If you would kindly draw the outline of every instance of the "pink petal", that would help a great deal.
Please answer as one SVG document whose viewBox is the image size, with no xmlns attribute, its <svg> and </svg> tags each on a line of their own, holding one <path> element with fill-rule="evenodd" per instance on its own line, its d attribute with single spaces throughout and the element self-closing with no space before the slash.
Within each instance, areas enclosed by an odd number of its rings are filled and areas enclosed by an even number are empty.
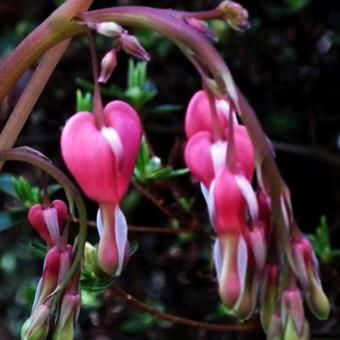
<svg viewBox="0 0 340 340">
<path fill-rule="evenodd" d="M 114 203 L 118 201 L 117 184 L 117 174 L 116 157 L 107 141 L 100 132 L 96 125 L 95 117 L 91 113 L 85 112 L 81 112 L 71 117 L 66 124 L 61 137 L 61 147 L 64 160 L 69 170 L 76 179 L 78 183 L 88 197 L 99 202 L 110 202 Z"/>
<path fill-rule="evenodd" d="M 210 133 L 206 132 L 200 132 L 191 138 L 186 145 L 184 155 L 185 161 L 193 176 L 195 176 L 199 181 L 203 182 L 206 187 L 209 187 L 211 182 L 215 176 L 213 162 L 211 155 L 212 137 Z"/>
</svg>

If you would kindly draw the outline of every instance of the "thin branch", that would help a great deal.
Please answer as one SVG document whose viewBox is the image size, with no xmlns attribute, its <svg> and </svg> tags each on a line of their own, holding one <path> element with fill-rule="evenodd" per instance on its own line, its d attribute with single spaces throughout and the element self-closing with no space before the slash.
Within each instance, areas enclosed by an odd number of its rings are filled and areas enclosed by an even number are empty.
<svg viewBox="0 0 340 340">
<path fill-rule="evenodd" d="M 191 229 L 183 229 L 185 228 L 176 229 L 169 227 L 162 227 L 142 226 L 129 226 L 128 228 L 129 232 L 136 233 L 140 233 L 161 234 L 178 234 L 187 233 L 191 233 L 194 231 Z M 94 221 L 88 220 L 90 221 L 87 221 L 89 227 L 97 228 L 96 227 L 96 222 Z M 76 218 L 75 218 L 71 220 L 74 222 L 79 223 L 78 219 Z"/>
<path fill-rule="evenodd" d="M 213 324 L 194 320 L 185 318 L 161 311 L 144 303 L 140 300 L 131 295 L 121 288 L 115 285 L 114 284 L 111 288 L 114 293 L 121 298 L 130 304 L 134 305 L 135 307 L 156 317 L 173 323 L 176 323 L 198 329 L 203 329 L 208 331 L 217 332 L 233 332 L 252 333 L 257 332 L 261 329 L 259 323 L 251 322 L 243 324 Z"/>
<path fill-rule="evenodd" d="M 275 149 L 284 152 L 292 153 L 298 155 L 306 156 L 314 159 L 328 164 L 332 166 L 340 168 L 340 156 L 334 153 L 329 152 L 319 147 L 308 146 L 297 144 L 288 143 L 279 141 L 273 141 L 273 145 Z"/>
</svg>

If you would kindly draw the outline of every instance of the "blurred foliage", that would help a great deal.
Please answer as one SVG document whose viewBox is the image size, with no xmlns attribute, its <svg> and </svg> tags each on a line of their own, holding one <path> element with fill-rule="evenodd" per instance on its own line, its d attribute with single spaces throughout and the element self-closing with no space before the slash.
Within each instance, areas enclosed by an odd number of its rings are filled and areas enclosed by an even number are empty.
<svg viewBox="0 0 340 340">
<path fill-rule="evenodd" d="M 152 180 L 163 180 L 184 175 L 189 173 L 189 170 L 187 168 L 179 169 L 174 170 L 172 167 L 162 167 L 161 160 L 156 156 L 151 156 L 148 145 L 144 137 L 142 140 L 141 147 L 134 172 L 134 177 L 136 181 L 143 183 Z"/>
<path fill-rule="evenodd" d="M 320 259 L 323 263 L 328 264 L 340 258 L 340 249 L 336 249 L 332 248 L 331 242 L 330 233 L 327 221 L 326 216 L 321 216 L 320 223 L 315 232 L 315 234 L 309 234 L 308 236 L 312 243 L 316 254 Z"/>
</svg>

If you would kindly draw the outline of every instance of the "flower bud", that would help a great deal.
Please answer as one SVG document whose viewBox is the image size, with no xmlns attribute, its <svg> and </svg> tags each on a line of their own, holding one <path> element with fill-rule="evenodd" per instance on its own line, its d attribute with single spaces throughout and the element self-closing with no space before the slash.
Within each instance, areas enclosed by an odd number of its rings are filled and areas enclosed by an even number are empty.
<svg viewBox="0 0 340 340">
<path fill-rule="evenodd" d="M 55 330 L 53 334 L 53 340 L 74 339 L 74 326 L 78 318 L 80 307 L 80 303 L 81 299 L 79 294 L 71 294 L 67 293 L 62 297 L 62 302 L 60 307 L 59 316 Z"/>
<path fill-rule="evenodd" d="M 124 34 L 121 35 L 119 39 L 121 47 L 124 51 L 124 52 L 142 60 L 146 62 L 150 60 L 150 56 L 147 52 L 143 47 L 135 36 L 124 33 Z"/>
<path fill-rule="evenodd" d="M 275 316 L 275 311 L 278 303 L 279 291 L 279 284 L 280 274 L 278 265 L 268 265 L 265 269 L 263 279 L 261 283 L 260 294 L 260 309 L 261 323 L 263 328 L 265 332 L 269 332 L 270 324 L 273 320 L 272 318 Z"/>
<path fill-rule="evenodd" d="M 37 230 L 41 237 L 49 246 L 58 245 L 62 244 L 62 235 L 64 227 L 68 214 L 68 209 L 66 204 L 61 200 L 55 200 L 51 203 L 52 207 L 47 207 L 40 204 L 33 205 L 29 210 L 28 219 L 31 225 Z"/>
<path fill-rule="evenodd" d="M 302 238 L 293 242 L 292 249 L 293 260 L 297 270 L 296 274 L 298 278 L 308 305 L 315 316 L 322 320 L 327 319 L 330 311 L 330 305 L 328 299 L 322 289 L 319 273 L 318 263 L 311 244 L 310 243 L 307 238 L 303 237 Z"/>
<path fill-rule="evenodd" d="M 21 339 L 26 340 L 42 340 L 46 339 L 49 331 L 50 315 L 51 311 L 50 306 L 50 302 L 43 304 L 39 305 L 32 313 L 29 319 L 26 320 L 22 327 L 21 332 Z"/>
<path fill-rule="evenodd" d="M 225 20 L 233 29 L 237 30 L 241 30 L 245 29 L 249 27 L 248 15 L 248 11 L 238 3 L 230 0 L 226 0 L 221 3 L 218 8 L 220 11 L 221 19 Z"/>
<path fill-rule="evenodd" d="M 95 24 L 94 23 L 94 27 L 98 33 L 111 38 L 115 38 L 120 36 L 124 31 L 124 29 L 119 25 L 114 22 L 101 22 L 103 23 Z M 92 26 L 91 23 L 90 26 Z"/>
<path fill-rule="evenodd" d="M 106 53 L 101 62 L 101 70 L 100 74 L 98 78 L 98 82 L 102 83 L 106 83 L 110 77 L 112 73 L 116 67 L 117 63 L 117 51 L 115 48 L 110 51 Z"/>
<path fill-rule="evenodd" d="M 45 259 L 43 272 L 42 277 L 40 281 L 36 290 L 35 297 L 32 309 L 33 310 L 39 306 L 41 302 L 45 300 L 54 290 L 57 286 L 63 279 L 68 271 L 72 261 L 73 251 L 71 245 L 68 245 L 62 250 L 57 246 L 52 247 L 48 252 Z"/>
<path fill-rule="evenodd" d="M 271 316 L 270 320 L 268 332 L 267 337 L 267 339 L 272 340 L 282 340 L 282 332 L 283 334 L 282 326 L 282 321 L 281 317 L 279 313 L 275 313 Z"/>
<path fill-rule="evenodd" d="M 62 298 L 57 320 L 53 335 L 53 340 L 74 339 L 74 326 L 77 321 L 79 315 L 81 302 L 79 281 L 80 275 L 80 270 L 75 277 L 71 281 L 68 285 Z"/>
<path fill-rule="evenodd" d="M 282 296 L 281 307 L 281 315 L 284 331 L 284 338 L 288 340 L 289 339 L 298 339 L 304 335 L 306 330 L 305 329 L 306 322 L 305 321 L 304 310 L 302 298 L 299 289 L 295 288 L 291 288 L 283 292 Z"/>
</svg>

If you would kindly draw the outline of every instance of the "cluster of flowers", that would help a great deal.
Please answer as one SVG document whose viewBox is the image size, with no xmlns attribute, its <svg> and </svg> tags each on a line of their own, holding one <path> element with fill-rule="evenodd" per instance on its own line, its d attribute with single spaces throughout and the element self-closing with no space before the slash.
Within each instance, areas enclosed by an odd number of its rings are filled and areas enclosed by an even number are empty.
<svg viewBox="0 0 340 340">
<path fill-rule="evenodd" d="M 32 309 L 31 315 L 26 321 L 22 328 L 22 339 L 27 339 L 31 340 L 40 339 L 44 339 L 48 336 L 51 321 L 56 314 L 55 325 L 53 331 L 53 340 L 73 339 L 74 325 L 77 320 L 80 308 L 79 271 L 73 276 L 64 291 L 60 301 L 54 307 L 53 300 L 54 296 L 52 294 L 65 277 L 70 268 L 74 258 L 74 248 L 69 244 L 67 244 L 68 230 L 66 221 L 68 217 L 68 209 L 65 203 L 60 200 L 56 200 L 47 204 L 36 204 L 29 209 L 28 219 L 31 225 L 37 230 L 41 237 L 46 243 L 48 250 L 44 263 L 42 276 L 38 284 Z"/>
<path fill-rule="evenodd" d="M 283 268 L 283 254 L 277 254 L 272 225 L 270 197 L 263 188 L 255 192 L 252 185 L 255 168 L 255 156 L 254 149 L 246 128 L 238 123 L 235 113 L 227 100 L 209 97 L 205 91 L 198 91 L 191 100 L 186 113 L 185 130 L 188 140 L 185 150 L 185 161 L 192 174 L 200 183 L 202 192 L 207 204 L 210 220 L 217 237 L 214 245 L 213 256 L 218 282 L 220 296 L 223 302 L 234 315 L 241 319 L 248 319 L 259 308 L 263 327 L 269 338 L 282 338 L 287 339 L 308 338 L 308 325 L 305 319 L 301 291 L 314 314 L 321 319 L 326 318 L 329 312 L 329 305 L 320 283 L 317 261 L 311 245 L 299 232 L 290 237 L 294 265 L 296 273 L 291 274 L 287 284 Z M 288 225 L 288 213 L 284 210 Z"/>
</svg>

